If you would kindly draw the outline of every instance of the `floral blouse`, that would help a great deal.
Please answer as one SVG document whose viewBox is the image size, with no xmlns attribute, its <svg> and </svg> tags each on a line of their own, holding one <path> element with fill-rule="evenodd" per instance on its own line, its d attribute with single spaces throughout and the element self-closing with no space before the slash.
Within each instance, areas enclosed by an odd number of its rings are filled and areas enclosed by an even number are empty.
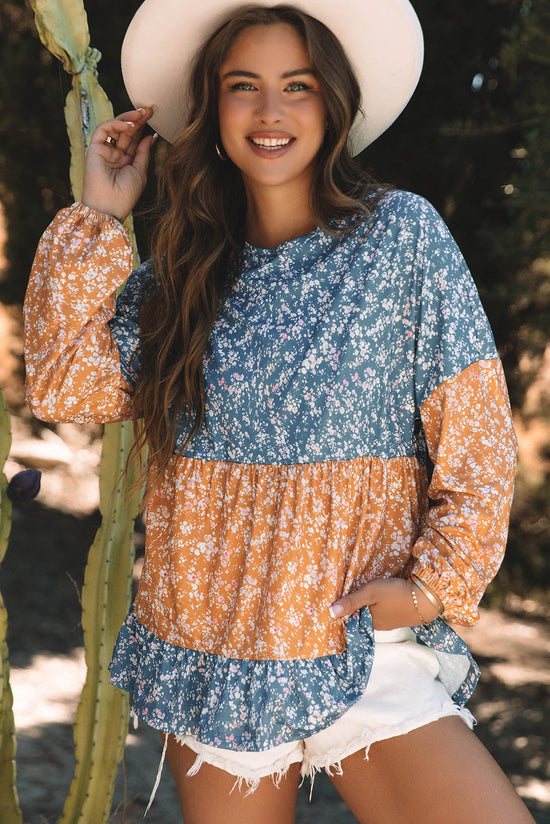
<svg viewBox="0 0 550 824">
<path fill-rule="evenodd" d="M 193 735 L 214 746 L 255 751 L 308 736 L 334 722 L 365 691 L 375 650 L 372 620 L 367 606 L 342 623 L 331 620 L 327 607 L 339 596 L 372 579 L 414 573 L 442 600 L 445 618 L 414 630 L 418 642 L 434 647 L 440 662 L 439 677 L 457 704 L 464 704 L 476 685 L 478 671 L 464 643 L 447 623 L 474 624 L 479 600 L 503 559 L 517 450 L 503 375 L 491 332 L 467 267 L 444 223 L 429 202 L 409 193 L 393 191 L 382 196 L 371 217 L 343 237 L 317 230 L 269 250 L 245 245 L 240 272 L 216 320 L 203 361 L 207 408 L 201 430 L 183 453 L 178 447 L 187 425 L 183 419 L 170 464 L 147 510 L 146 556 L 137 597 L 118 638 L 111 665 L 112 683 L 133 693 L 134 713 L 161 731 Z M 151 260 L 131 274 L 131 250 L 128 236 L 117 219 L 76 203 L 56 217 L 39 244 L 26 301 L 27 399 L 36 417 L 51 421 L 106 422 L 133 418 L 132 392 L 140 367 L 140 306 L 156 282 Z M 434 466 L 428 486 L 428 453 Z M 118 300 L 115 290 L 127 280 Z"/>
</svg>

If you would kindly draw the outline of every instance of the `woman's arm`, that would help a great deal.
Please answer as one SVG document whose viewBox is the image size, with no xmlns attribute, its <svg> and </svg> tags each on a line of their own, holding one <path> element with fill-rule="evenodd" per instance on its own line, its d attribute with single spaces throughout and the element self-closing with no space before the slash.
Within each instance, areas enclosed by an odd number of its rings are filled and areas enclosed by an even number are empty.
<svg viewBox="0 0 550 824">
<path fill-rule="evenodd" d="M 40 419 L 50 421 L 104 422 L 132 418 L 130 389 L 122 377 L 118 348 L 107 324 L 115 314 L 116 290 L 131 273 L 132 250 L 128 234 L 116 218 L 95 211 L 81 204 L 76 204 L 59 213 L 42 237 L 36 254 L 24 304 L 25 332 L 26 390 L 27 402 L 32 412 Z"/>
<path fill-rule="evenodd" d="M 145 185 L 149 154 L 154 136 L 142 137 L 142 130 L 154 110 L 150 108 L 128 112 L 102 124 L 94 131 L 86 157 L 82 202 L 60 212 L 42 237 L 35 258 L 25 301 L 25 345 L 27 401 L 36 417 L 50 421 L 108 422 L 131 418 L 133 414 L 127 368 L 121 371 L 120 352 L 108 322 L 115 316 L 116 291 L 131 273 L 132 252 L 129 236 L 120 223 L 134 207 Z M 129 334 L 125 335 L 123 317 L 118 319 L 119 336 L 135 338 L 136 318 L 128 318 Z"/>
<path fill-rule="evenodd" d="M 445 618 L 458 624 L 469 625 L 478 620 L 478 604 L 487 586 L 496 573 L 502 561 L 506 544 L 516 465 L 517 445 L 502 367 L 498 359 L 476 362 L 436 389 L 421 407 L 422 422 L 434 468 L 429 489 L 430 507 L 413 550 L 415 560 L 412 570 L 437 596 L 445 607 Z"/>
<path fill-rule="evenodd" d="M 443 607 L 445 619 L 464 626 L 475 623 L 478 617 L 478 604 L 488 584 L 497 572 L 504 554 L 516 464 L 516 442 L 501 364 L 497 359 L 476 362 L 455 377 L 446 381 L 426 400 L 421 409 L 423 425 L 434 469 L 429 489 L 431 505 L 421 525 L 420 534 L 412 549 L 413 563 L 410 570 Z M 370 582 L 331 605 L 335 617 L 345 617 L 364 605 L 370 606 L 375 629 L 388 629 L 430 621 L 438 616 L 438 610 L 420 588 L 415 586 L 416 608 L 409 581 L 387 578 Z"/>
<path fill-rule="evenodd" d="M 402 218 L 406 242 L 411 246 L 412 273 L 416 289 L 415 402 L 434 469 L 429 490 L 430 506 L 414 545 L 408 571 L 419 578 L 420 586 L 413 589 L 420 609 L 416 610 L 409 583 L 403 580 L 385 579 L 368 583 L 337 603 L 344 603 L 346 616 L 362 604 L 371 606 L 375 628 L 384 629 L 400 626 L 410 617 L 409 625 L 422 623 L 419 614 L 428 621 L 436 617 L 438 611 L 422 589 L 422 584 L 444 608 L 444 618 L 460 624 L 470 625 L 477 620 L 479 599 L 500 565 L 504 553 L 513 486 L 517 447 L 503 373 L 487 320 L 466 263 L 443 221 L 428 202 L 408 195 L 406 203 L 407 214 Z"/>
</svg>

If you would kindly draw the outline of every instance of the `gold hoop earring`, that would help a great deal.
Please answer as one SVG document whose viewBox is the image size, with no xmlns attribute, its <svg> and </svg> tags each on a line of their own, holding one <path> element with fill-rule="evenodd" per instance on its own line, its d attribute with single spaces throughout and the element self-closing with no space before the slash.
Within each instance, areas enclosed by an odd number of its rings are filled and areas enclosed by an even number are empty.
<svg viewBox="0 0 550 824">
<path fill-rule="evenodd" d="M 224 155 L 217 142 L 215 145 L 215 150 L 219 158 L 223 161 L 229 160 L 228 159 L 227 155 Z"/>
</svg>

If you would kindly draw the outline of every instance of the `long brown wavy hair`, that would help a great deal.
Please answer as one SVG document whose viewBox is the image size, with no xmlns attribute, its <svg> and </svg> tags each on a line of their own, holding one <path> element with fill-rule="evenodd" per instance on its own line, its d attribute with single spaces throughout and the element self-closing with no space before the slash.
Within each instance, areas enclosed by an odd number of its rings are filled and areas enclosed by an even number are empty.
<svg viewBox="0 0 550 824">
<path fill-rule="evenodd" d="M 254 25 L 290 24 L 302 37 L 320 84 L 327 113 L 327 130 L 317 158 L 310 194 L 313 217 L 324 230 L 335 235 L 354 227 L 336 229 L 333 220 L 354 217 L 362 221 L 387 187 L 381 187 L 359 167 L 348 150 L 347 137 L 360 105 L 361 91 L 340 42 L 324 24 L 291 5 L 268 7 L 250 5 L 233 12 L 199 50 L 194 60 L 189 85 L 189 107 L 186 125 L 169 152 L 160 178 L 159 195 L 162 216 L 153 235 L 152 248 L 157 285 L 141 310 L 141 370 L 135 389 L 134 404 L 139 420 L 136 427 L 136 451 L 146 443 L 149 450 L 149 494 L 155 489 L 173 454 L 182 415 L 187 425 L 177 449 L 183 451 L 198 431 L 205 413 L 205 390 L 202 360 L 216 315 L 238 269 L 244 237 L 246 198 L 240 171 L 231 161 L 221 161 L 214 148 L 219 141 L 218 112 L 219 72 L 228 51 L 243 30 Z"/>
</svg>

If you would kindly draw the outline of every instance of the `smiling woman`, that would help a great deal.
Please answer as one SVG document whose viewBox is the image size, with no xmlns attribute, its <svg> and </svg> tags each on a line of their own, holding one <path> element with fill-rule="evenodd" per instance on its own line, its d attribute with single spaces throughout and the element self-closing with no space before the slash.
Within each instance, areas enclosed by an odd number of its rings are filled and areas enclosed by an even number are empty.
<svg viewBox="0 0 550 824">
<path fill-rule="evenodd" d="M 242 8 L 222 0 L 204 0 L 190 8 L 179 0 L 146 0 L 130 27 L 123 50 L 124 73 L 136 109 L 104 123 L 94 132 L 87 159 L 83 202 L 63 211 L 42 238 L 26 302 L 28 399 L 37 416 L 49 419 L 136 420 L 137 443 L 149 446 L 146 556 L 135 604 L 119 634 L 111 665 L 112 683 L 134 694 L 133 712 L 161 732 L 187 824 L 291 824 L 299 779 L 324 769 L 361 823 L 527 824 L 532 820 L 504 776 L 471 732 L 472 718 L 465 706 L 479 674 L 467 647 L 447 622 L 475 624 L 478 602 L 502 558 L 513 482 L 515 442 L 503 376 L 492 336 L 467 266 L 439 215 L 424 199 L 374 183 L 353 159 L 398 116 L 416 86 L 423 56 L 420 28 L 408 0 L 304 0 L 300 7 L 262 3 Z M 165 201 L 150 260 L 131 275 L 116 303 L 113 295 L 129 274 L 129 241 L 119 221 L 133 208 L 144 184 L 152 138 L 141 134 L 148 121 L 173 143 L 163 171 L 161 194 Z"/>
<path fill-rule="evenodd" d="M 285 213 L 289 222 L 295 225 L 296 218 L 303 226 L 302 235 L 318 225 L 311 214 L 310 193 L 316 159 L 323 142 L 327 125 L 327 114 L 321 86 L 313 68 L 302 37 L 288 24 L 250 26 L 242 32 L 229 51 L 220 70 L 219 111 L 219 126 L 222 143 L 229 157 L 242 172 L 247 198 L 247 237 L 258 246 L 274 246 L 288 238 L 273 237 L 273 229 L 279 222 L 271 212 L 274 207 Z M 257 214 L 262 204 L 270 212 L 268 222 Z M 269 203 L 265 199 L 265 186 L 269 187 Z M 259 186 L 261 194 L 255 196 Z"/>
</svg>

